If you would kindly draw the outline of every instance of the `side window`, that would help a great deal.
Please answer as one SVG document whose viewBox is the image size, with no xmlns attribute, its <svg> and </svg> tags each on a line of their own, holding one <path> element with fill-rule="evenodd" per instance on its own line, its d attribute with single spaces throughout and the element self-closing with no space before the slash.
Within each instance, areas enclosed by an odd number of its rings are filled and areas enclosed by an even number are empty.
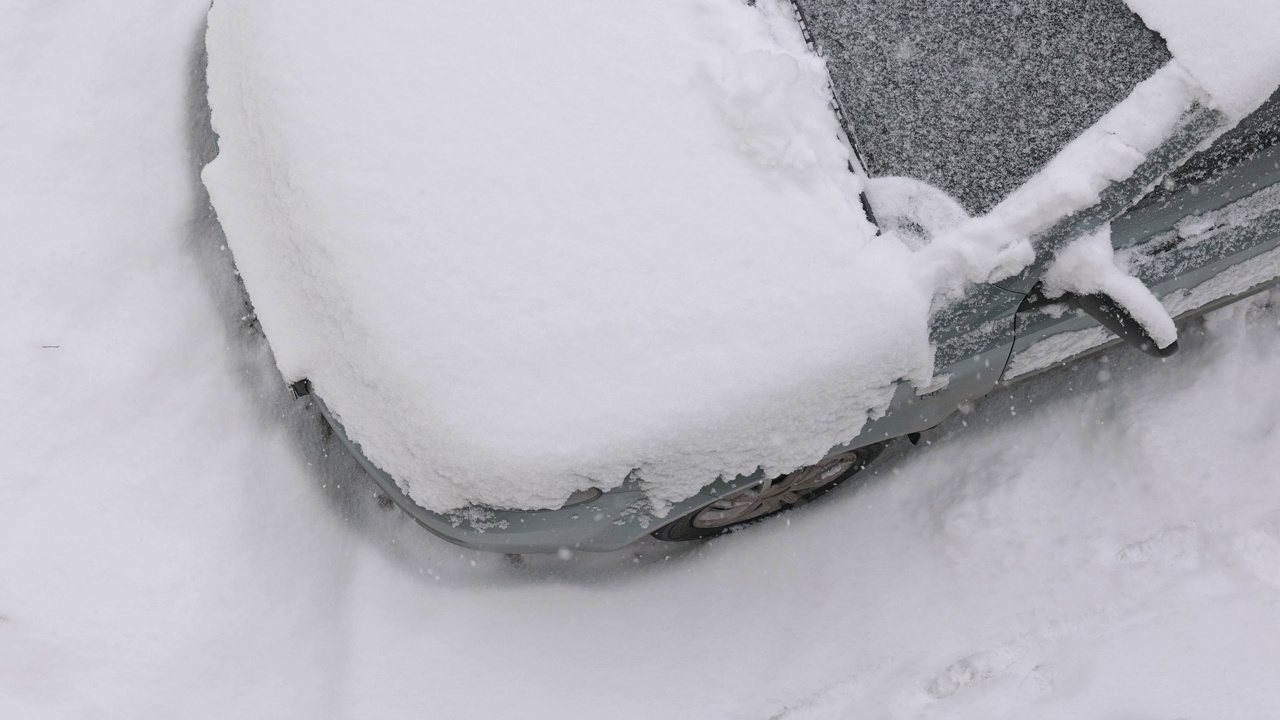
<svg viewBox="0 0 1280 720">
<path fill-rule="evenodd" d="M 971 216 L 985 213 L 1044 166 L 1061 149 L 1171 58 L 1162 39 L 1143 25 L 1121 0 L 1039 0 L 1017 3 L 976 0 L 795 0 L 820 52 L 827 60 L 837 101 L 843 109 L 850 134 L 870 175 L 910 176 L 927 182 L 955 197 Z"/>
</svg>

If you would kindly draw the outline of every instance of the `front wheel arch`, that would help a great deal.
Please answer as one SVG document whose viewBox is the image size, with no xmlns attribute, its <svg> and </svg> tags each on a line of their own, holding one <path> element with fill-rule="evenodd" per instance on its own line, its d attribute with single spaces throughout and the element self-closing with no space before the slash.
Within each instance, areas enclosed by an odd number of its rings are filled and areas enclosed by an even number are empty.
<svg viewBox="0 0 1280 720">
<path fill-rule="evenodd" d="M 826 457 L 819 462 L 767 481 L 734 491 L 673 521 L 653 532 L 652 536 L 662 541 L 679 542 L 707 539 L 730 532 L 737 528 L 775 516 L 808 503 L 859 473 L 883 451 L 889 442 L 881 442 Z"/>
</svg>

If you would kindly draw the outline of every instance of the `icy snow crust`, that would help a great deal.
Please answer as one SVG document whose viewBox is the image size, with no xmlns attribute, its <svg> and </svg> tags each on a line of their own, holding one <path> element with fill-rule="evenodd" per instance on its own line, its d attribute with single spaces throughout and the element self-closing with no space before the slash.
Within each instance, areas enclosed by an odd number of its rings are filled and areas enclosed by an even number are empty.
<svg viewBox="0 0 1280 720">
<path fill-rule="evenodd" d="M 720 475 L 790 471 L 855 436 L 869 414 L 884 407 L 898 378 L 927 382 L 931 372 L 926 327 L 931 291 L 909 272 L 910 251 L 892 237 L 873 238 L 832 112 L 822 62 L 807 49 L 789 12 L 769 2 L 665 0 L 633 5 L 575 0 L 550 6 L 506 1 L 389 5 L 375 14 L 357 3 L 218 1 L 210 14 L 208 79 L 220 154 L 203 176 L 285 378 L 308 377 L 367 455 L 424 507 L 443 510 L 474 503 L 511 507 L 557 506 L 576 488 L 615 486 L 635 472 L 658 502 L 686 497 Z"/>
</svg>

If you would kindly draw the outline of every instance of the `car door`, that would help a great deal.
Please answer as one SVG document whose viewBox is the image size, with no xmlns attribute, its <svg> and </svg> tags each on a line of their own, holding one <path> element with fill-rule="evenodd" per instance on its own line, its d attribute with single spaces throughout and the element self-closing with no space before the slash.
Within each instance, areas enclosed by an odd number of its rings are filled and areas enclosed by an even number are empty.
<svg viewBox="0 0 1280 720">
<path fill-rule="evenodd" d="M 1111 221 L 1111 236 L 1118 263 L 1152 289 L 1176 320 L 1197 315 L 1269 286 L 1280 276 L 1280 129 L 1280 89 L 1254 113 L 1174 170 L 1133 206 Z M 1017 337 L 1004 382 L 1015 382 L 1121 341 L 1080 308 L 1067 303 L 1049 301 L 1032 292 L 1017 313 Z"/>
</svg>

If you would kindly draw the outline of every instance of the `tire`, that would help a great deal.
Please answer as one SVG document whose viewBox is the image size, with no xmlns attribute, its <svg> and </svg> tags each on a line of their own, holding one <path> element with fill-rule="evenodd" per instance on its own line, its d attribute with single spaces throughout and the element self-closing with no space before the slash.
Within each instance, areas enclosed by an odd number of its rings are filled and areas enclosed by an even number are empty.
<svg viewBox="0 0 1280 720">
<path fill-rule="evenodd" d="M 804 467 L 766 483 L 762 483 L 735 491 L 674 521 L 652 533 L 659 540 L 675 542 L 701 540 L 724 534 L 736 528 L 768 518 L 812 501 L 861 471 L 881 453 L 887 443 L 879 443 L 825 458 L 815 465 Z"/>
</svg>

